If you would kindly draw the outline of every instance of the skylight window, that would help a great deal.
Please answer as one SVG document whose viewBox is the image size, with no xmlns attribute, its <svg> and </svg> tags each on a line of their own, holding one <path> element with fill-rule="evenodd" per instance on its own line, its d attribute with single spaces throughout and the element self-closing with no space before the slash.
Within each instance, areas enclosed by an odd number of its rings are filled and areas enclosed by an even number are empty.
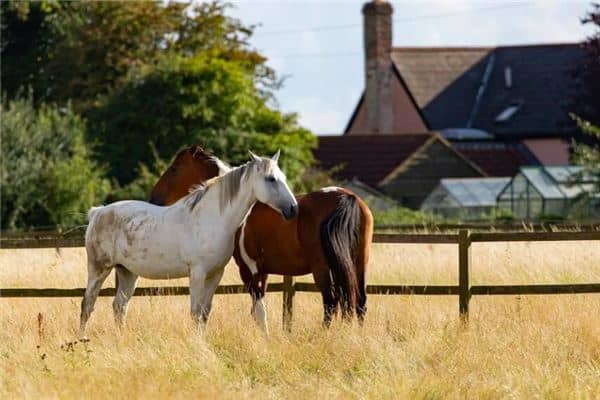
<svg viewBox="0 0 600 400">
<path fill-rule="evenodd" d="M 495 118 L 495 122 L 500 123 L 509 121 L 514 115 L 521 107 L 521 103 L 512 103 L 511 105 L 506 108 Z"/>
</svg>

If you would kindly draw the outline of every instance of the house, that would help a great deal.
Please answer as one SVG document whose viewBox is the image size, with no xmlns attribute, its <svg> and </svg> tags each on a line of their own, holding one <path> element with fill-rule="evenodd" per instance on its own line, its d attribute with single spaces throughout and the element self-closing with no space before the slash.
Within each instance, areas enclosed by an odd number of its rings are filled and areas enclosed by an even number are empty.
<svg viewBox="0 0 600 400">
<path fill-rule="evenodd" d="M 340 138 L 320 138 L 316 158 L 326 167 L 345 164 L 337 176 L 346 179 L 354 177 L 411 207 L 417 207 L 438 184 L 440 178 L 495 177 L 515 176 L 523 166 L 567 165 L 569 161 L 571 140 L 579 137 L 579 131 L 569 115 L 571 101 L 580 84 L 573 71 L 585 54 L 578 43 L 485 47 L 392 47 L 392 6 L 386 0 L 372 0 L 363 5 L 365 68 L 365 88 Z M 427 140 L 420 134 L 435 137 L 427 150 L 415 154 Z M 366 149 L 375 153 L 365 156 Z M 398 139 L 378 139 L 382 137 L 392 137 Z"/>
<path fill-rule="evenodd" d="M 441 179 L 440 183 L 429 195 L 422 203 L 421 210 L 437 214 L 445 217 L 467 219 L 478 219 L 490 214 L 496 209 L 498 196 L 511 180 L 509 177 L 488 177 L 484 178 L 447 178 Z"/>
<path fill-rule="evenodd" d="M 325 169 L 332 169 L 337 179 L 346 180 L 356 179 L 386 194 L 405 206 L 416 209 L 427 196 L 438 184 L 441 178 L 450 177 L 477 177 L 488 176 L 485 172 L 459 152 L 439 134 L 431 133 L 421 133 L 420 134 L 382 135 L 320 136 L 315 155 Z"/>
<path fill-rule="evenodd" d="M 453 142 L 462 140 L 455 133 L 462 130 L 464 139 L 481 138 L 482 133 L 486 139 L 523 143 L 543 165 L 563 165 L 569 162 L 569 141 L 579 136 L 579 130 L 569 114 L 572 109 L 574 96 L 580 84 L 574 72 L 583 59 L 584 51 L 579 43 L 572 43 L 486 47 L 392 47 L 392 6 L 386 1 L 367 2 L 364 6 L 365 78 L 366 86 L 343 134 L 401 134 L 428 131 L 438 131 Z"/>
<path fill-rule="evenodd" d="M 575 214 L 579 217 L 600 217 L 600 203 L 598 194 L 592 194 L 597 181 L 594 177 L 584 175 L 582 167 L 572 166 L 557 166 L 547 167 L 539 166 L 537 167 L 522 167 L 499 194 L 497 200 L 499 209 L 510 211 L 515 218 L 524 219 L 538 219 L 543 217 L 562 218 Z"/>
<path fill-rule="evenodd" d="M 579 131 L 569 115 L 572 100 L 580 85 L 573 71 L 585 55 L 579 43 L 570 43 L 485 47 L 392 47 L 392 6 L 385 0 L 372 0 L 363 5 L 365 69 L 365 89 L 356 106 L 341 137 L 321 137 L 314 156 L 327 168 L 343 164 L 337 176 L 343 179 L 355 178 L 415 209 L 438 184 L 440 178 L 497 177 L 515 176 L 523 166 L 567 165 L 569 161 L 571 140 L 578 137 Z"/>
</svg>

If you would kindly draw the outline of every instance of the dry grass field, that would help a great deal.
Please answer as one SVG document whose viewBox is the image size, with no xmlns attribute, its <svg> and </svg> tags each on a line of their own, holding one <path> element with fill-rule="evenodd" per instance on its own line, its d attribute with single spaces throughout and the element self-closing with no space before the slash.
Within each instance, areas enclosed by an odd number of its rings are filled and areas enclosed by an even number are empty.
<svg viewBox="0 0 600 400">
<path fill-rule="evenodd" d="M 41 398 L 316 398 L 412 398 L 423 399 L 600 398 L 600 295 L 511 296 L 474 297 L 469 325 L 459 324 L 457 296 L 369 296 L 366 326 L 335 324 L 329 331 L 320 328 L 321 306 L 319 295 L 300 293 L 296 296 L 293 332 L 286 333 L 281 330 L 281 294 L 267 295 L 272 336 L 264 338 L 249 315 L 250 300 L 248 295 L 216 296 L 207 330 L 200 335 L 189 320 L 188 297 L 135 298 L 131 301 L 127 328 L 121 333 L 114 328 L 110 298 L 100 298 L 88 327 L 89 343 L 75 342 L 80 299 L 0 299 L 0 399 Z M 473 244 L 473 283 L 571 283 L 600 282 L 600 244 L 592 242 Z M 455 245 L 374 245 L 369 283 L 454 284 L 457 278 L 457 251 Z M 0 250 L 0 287 L 84 287 L 86 278 L 84 249 L 63 249 L 59 254 L 50 250 Z M 239 283 L 236 266 L 230 265 L 222 283 Z M 186 284 L 186 280 L 158 282 L 140 280 L 140 286 Z"/>
</svg>

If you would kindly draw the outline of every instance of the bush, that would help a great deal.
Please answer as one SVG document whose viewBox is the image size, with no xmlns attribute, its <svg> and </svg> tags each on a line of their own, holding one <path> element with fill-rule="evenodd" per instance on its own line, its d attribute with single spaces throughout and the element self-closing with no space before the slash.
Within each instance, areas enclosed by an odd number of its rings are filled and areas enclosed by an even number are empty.
<svg viewBox="0 0 600 400">
<path fill-rule="evenodd" d="M 443 223 L 447 222 L 444 218 L 433 214 L 429 214 L 421 211 L 417 211 L 403 207 L 396 207 L 380 211 L 372 209 L 375 225 L 375 226 L 388 225 L 415 224 L 430 224 Z"/>
<path fill-rule="evenodd" d="M 23 228 L 28 226 L 71 225 L 85 221 L 85 213 L 89 207 L 103 201 L 110 189 L 108 181 L 103 178 L 103 170 L 91 160 L 89 150 L 84 141 L 85 126 L 82 120 L 68 109 L 58 109 L 42 104 L 36 111 L 30 96 L 7 102 L 3 100 L 1 108 L 2 117 L 1 121 L 2 139 L 1 154 L 2 158 L 1 173 L 2 180 L 1 225 L 3 229 Z"/>
</svg>

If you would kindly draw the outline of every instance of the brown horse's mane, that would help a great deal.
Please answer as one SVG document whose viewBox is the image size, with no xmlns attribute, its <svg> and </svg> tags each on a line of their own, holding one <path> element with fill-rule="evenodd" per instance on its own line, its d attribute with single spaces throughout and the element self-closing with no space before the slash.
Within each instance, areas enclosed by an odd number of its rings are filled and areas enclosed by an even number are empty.
<svg viewBox="0 0 600 400">
<path fill-rule="evenodd" d="M 183 157 L 187 154 L 191 155 L 195 159 L 201 161 L 208 161 L 216 164 L 216 157 L 212 154 L 206 150 L 199 144 L 195 144 L 183 149 L 179 151 L 176 155 L 174 160 L 171 165 L 170 169 L 174 170 L 182 163 Z"/>
</svg>

